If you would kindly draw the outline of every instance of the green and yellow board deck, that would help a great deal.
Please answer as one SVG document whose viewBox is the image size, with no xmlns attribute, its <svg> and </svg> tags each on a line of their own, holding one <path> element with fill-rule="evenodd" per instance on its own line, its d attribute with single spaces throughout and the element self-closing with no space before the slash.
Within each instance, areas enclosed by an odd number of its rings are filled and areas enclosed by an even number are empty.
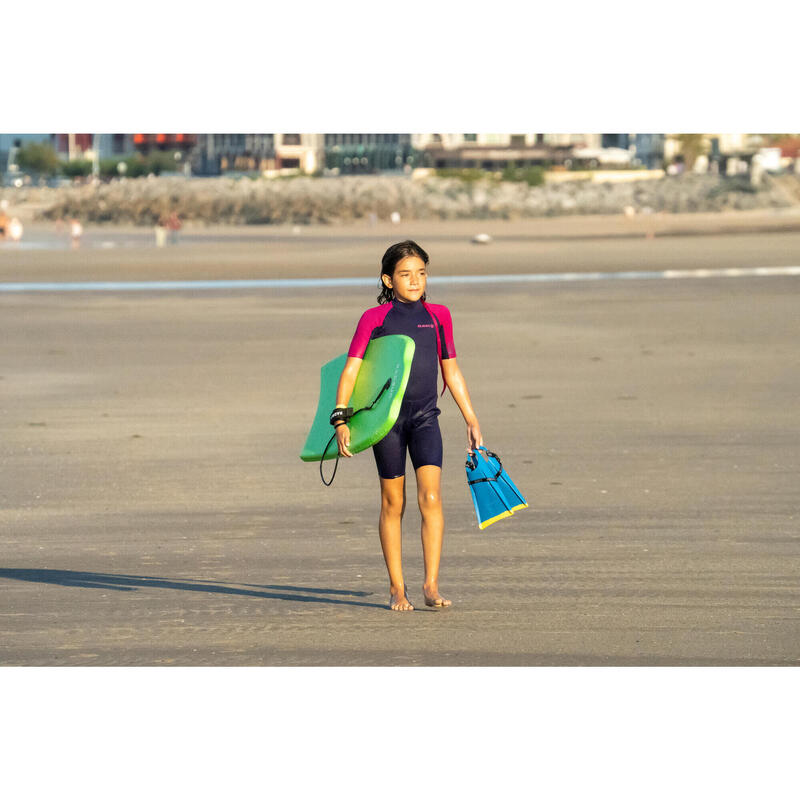
<svg viewBox="0 0 800 800">
<path fill-rule="evenodd" d="M 415 348 L 414 340 L 404 335 L 388 335 L 369 341 L 348 405 L 356 411 L 364 408 L 349 421 L 350 439 L 349 451 L 354 454 L 367 449 L 382 439 L 392 428 L 398 417 L 409 376 Z M 348 356 L 344 354 L 324 364 L 321 370 L 320 393 L 316 414 L 300 457 L 303 461 L 319 461 L 334 432 L 329 420 L 335 406 L 338 383 Z M 325 460 L 337 457 L 338 449 L 334 441 L 325 454 Z M 380 393 L 380 397 L 371 410 L 367 408 Z M 389 387 L 381 393 L 388 379 Z"/>
</svg>

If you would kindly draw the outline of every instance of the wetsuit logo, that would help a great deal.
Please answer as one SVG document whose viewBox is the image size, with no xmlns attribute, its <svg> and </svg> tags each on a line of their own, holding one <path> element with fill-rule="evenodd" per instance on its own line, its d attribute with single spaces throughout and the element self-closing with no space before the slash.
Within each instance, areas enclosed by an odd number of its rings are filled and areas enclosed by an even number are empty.
<svg viewBox="0 0 800 800">
<path fill-rule="evenodd" d="M 418 324 L 417 327 L 420 328 L 433 328 L 436 327 L 432 324 Z"/>
</svg>

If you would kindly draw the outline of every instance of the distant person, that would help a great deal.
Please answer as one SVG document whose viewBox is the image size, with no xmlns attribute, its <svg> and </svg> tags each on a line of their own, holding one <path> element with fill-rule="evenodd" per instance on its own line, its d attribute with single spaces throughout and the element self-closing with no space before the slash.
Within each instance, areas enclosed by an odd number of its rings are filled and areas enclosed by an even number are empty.
<svg viewBox="0 0 800 800">
<path fill-rule="evenodd" d="M 178 233 L 182 226 L 180 219 L 176 211 L 172 211 L 166 222 L 169 234 L 169 243 L 175 246 L 178 242 Z"/>
<path fill-rule="evenodd" d="M 156 247 L 163 248 L 166 243 L 168 229 L 166 216 L 162 214 L 159 218 L 154 228 Z"/>
<path fill-rule="evenodd" d="M 21 222 L 17 217 L 13 217 L 8 224 L 8 237 L 13 242 L 18 244 L 21 241 L 23 233 L 23 226 Z"/>
<path fill-rule="evenodd" d="M 0 209 L 0 241 L 6 240 L 8 227 L 10 221 L 4 209 Z"/>
<path fill-rule="evenodd" d="M 71 247 L 75 249 L 79 248 L 83 231 L 82 225 L 78 219 L 73 217 L 70 221 L 70 233 Z"/>
</svg>

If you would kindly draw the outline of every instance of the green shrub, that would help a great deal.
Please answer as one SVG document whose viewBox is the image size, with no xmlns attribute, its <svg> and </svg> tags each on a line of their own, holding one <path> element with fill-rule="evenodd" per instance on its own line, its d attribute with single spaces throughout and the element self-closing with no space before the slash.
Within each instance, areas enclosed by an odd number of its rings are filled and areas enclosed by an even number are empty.
<svg viewBox="0 0 800 800">
<path fill-rule="evenodd" d="M 144 162 L 146 166 L 147 174 L 152 173 L 159 176 L 162 172 L 176 171 L 179 165 L 174 156 L 174 152 L 158 151 L 154 151 L 144 158 Z"/>
<path fill-rule="evenodd" d="M 60 170 L 63 175 L 67 177 L 84 177 L 90 175 L 92 172 L 92 162 L 88 160 L 74 160 L 61 163 Z"/>
<path fill-rule="evenodd" d="M 502 180 L 516 182 L 524 182 L 531 186 L 538 186 L 543 184 L 545 179 L 545 171 L 543 167 L 537 166 L 517 167 L 512 160 L 504 169 L 502 175 Z"/>
<path fill-rule="evenodd" d="M 60 161 L 55 151 L 50 145 L 41 143 L 31 142 L 20 147 L 16 154 L 16 163 L 22 170 L 43 175 L 55 175 L 59 169 Z"/>
<path fill-rule="evenodd" d="M 119 176 L 117 165 L 123 159 L 115 158 L 107 158 L 105 159 L 101 159 L 99 165 L 100 176 L 106 178 L 111 178 Z"/>
<path fill-rule="evenodd" d="M 109 158 L 100 160 L 100 173 L 102 177 L 111 178 L 123 176 L 129 178 L 135 178 L 152 174 L 159 175 L 163 172 L 173 172 L 181 169 L 183 162 L 175 160 L 174 153 L 157 151 L 146 156 L 139 154 L 124 158 Z M 124 173 L 120 173 L 118 167 L 120 162 L 125 163 L 126 169 Z"/>
<path fill-rule="evenodd" d="M 127 168 L 124 174 L 125 177 L 132 178 L 141 177 L 149 173 L 147 166 L 144 160 L 141 156 L 135 156 L 124 159 Z"/>
<path fill-rule="evenodd" d="M 455 178 L 467 183 L 473 182 L 484 179 L 493 180 L 495 175 L 491 172 L 476 168 L 442 168 L 435 170 L 436 177 L 449 178 Z"/>
</svg>

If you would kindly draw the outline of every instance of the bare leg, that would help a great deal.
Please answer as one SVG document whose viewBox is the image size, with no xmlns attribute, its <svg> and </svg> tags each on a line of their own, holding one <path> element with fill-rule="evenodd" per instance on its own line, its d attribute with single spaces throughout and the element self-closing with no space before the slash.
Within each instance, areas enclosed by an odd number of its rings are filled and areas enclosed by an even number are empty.
<svg viewBox="0 0 800 800">
<path fill-rule="evenodd" d="M 442 549 L 444 529 L 444 521 L 441 497 L 441 467 L 426 465 L 416 469 L 418 498 L 422 521 L 421 533 L 425 571 L 423 590 L 426 605 L 436 607 L 451 606 L 451 602 L 440 595 L 438 589 L 439 567 Z"/>
<path fill-rule="evenodd" d="M 390 609 L 398 611 L 410 611 L 414 608 L 408 600 L 402 570 L 402 519 L 405 508 L 405 476 L 389 479 L 380 478 L 381 490 L 381 509 L 379 523 L 380 541 L 390 580 Z"/>
</svg>

